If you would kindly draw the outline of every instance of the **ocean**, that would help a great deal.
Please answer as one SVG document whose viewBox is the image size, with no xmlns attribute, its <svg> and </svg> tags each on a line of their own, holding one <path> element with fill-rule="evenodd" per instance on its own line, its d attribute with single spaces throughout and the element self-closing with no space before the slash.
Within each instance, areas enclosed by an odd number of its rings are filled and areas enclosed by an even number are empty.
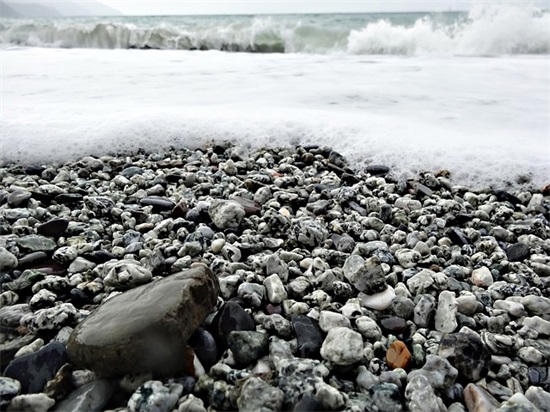
<svg viewBox="0 0 550 412">
<path fill-rule="evenodd" d="M 310 144 L 328 145 L 348 157 L 355 169 L 370 164 L 387 164 L 398 177 L 413 176 L 421 171 L 449 170 L 455 184 L 504 187 L 527 184 L 538 187 L 550 183 L 550 14 L 525 3 L 520 5 L 479 5 L 467 13 L 333 14 L 324 15 L 116 17 L 44 19 L 4 19 L 0 21 L 1 66 L 0 163 L 19 162 L 26 164 L 67 161 L 82 156 L 176 147 L 199 147 L 213 141 L 232 140 L 244 147 Z"/>
</svg>

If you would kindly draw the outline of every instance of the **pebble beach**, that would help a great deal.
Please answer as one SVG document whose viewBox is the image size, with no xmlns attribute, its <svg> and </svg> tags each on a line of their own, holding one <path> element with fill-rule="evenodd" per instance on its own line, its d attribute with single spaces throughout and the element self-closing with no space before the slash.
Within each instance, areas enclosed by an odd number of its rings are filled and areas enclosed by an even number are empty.
<svg viewBox="0 0 550 412">
<path fill-rule="evenodd" d="M 33 165 L 5 164 L 0 169 L 0 360 L 0 409 L 10 411 L 315 411 L 550 411 L 550 187 L 534 187 L 527 181 L 496 187 L 467 187 L 454 182 L 451 170 L 426 171 L 408 179 L 397 177 L 385 164 L 353 168 L 345 157 L 325 145 L 249 148 L 217 141 L 196 149 L 177 149 L 81 158 L 72 162 Z"/>
</svg>

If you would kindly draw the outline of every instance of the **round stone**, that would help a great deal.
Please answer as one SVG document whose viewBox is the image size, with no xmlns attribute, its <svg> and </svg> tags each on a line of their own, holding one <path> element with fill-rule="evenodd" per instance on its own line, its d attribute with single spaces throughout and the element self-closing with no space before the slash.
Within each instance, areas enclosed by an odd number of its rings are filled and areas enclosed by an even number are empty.
<svg viewBox="0 0 550 412">
<path fill-rule="evenodd" d="M 410 352 L 405 344 L 401 341 L 397 340 L 392 343 L 388 349 L 386 353 L 386 360 L 389 366 L 393 369 L 400 368 L 405 369 L 410 362 L 411 356 Z"/>
</svg>

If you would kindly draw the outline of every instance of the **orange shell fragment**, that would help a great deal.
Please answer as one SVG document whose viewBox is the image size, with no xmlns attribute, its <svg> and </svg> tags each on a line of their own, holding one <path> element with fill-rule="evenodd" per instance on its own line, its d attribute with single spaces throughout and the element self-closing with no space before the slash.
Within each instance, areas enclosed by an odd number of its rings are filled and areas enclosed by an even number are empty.
<svg viewBox="0 0 550 412">
<path fill-rule="evenodd" d="M 410 362 L 411 358 L 411 354 L 406 345 L 401 341 L 397 340 L 392 343 L 388 349 L 386 355 L 386 359 L 387 363 L 392 369 L 399 368 L 406 368 Z"/>
</svg>

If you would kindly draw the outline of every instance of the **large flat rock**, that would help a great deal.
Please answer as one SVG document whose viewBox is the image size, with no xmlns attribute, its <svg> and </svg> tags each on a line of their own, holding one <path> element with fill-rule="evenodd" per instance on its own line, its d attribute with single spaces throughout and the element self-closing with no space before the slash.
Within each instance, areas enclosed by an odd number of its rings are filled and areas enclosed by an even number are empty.
<svg viewBox="0 0 550 412">
<path fill-rule="evenodd" d="M 119 376 L 129 373 L 152 371 L 155 375 L 164 376 L 182 372 L 186 367 L 184 354 L 187 341 L 215 305 L 219 291 L 219 284 L 217 279 L 205 265 L 198 265 L 188 270 L 180 272 L 149 284 L 127 291 L 108 300 L 101 305 L 76 327 L 70 337 L 67 347 L 71 361 L 78 367 L 90 369 L 102 377 Z"/>
</svg>

